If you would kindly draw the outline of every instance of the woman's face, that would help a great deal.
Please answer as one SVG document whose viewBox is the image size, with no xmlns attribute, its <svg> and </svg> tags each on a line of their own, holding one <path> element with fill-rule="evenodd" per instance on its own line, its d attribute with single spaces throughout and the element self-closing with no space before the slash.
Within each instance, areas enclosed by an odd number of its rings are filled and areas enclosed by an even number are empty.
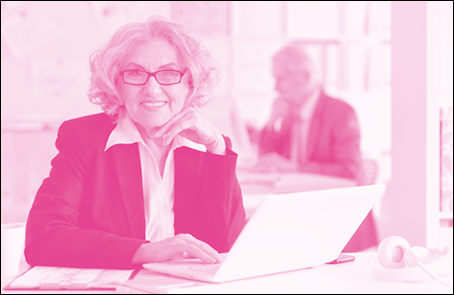
<svg viewBox="0 0 454 295">
<path fill-rule="evenodd" d="M 121 100 L 124 104 L 127 112 L 132 120 L 148 131 L 152 128 L 159 127 L 163 125 L 182 110 L 190 90 L 188 82 L 189 76 L 189 71 L 186 71 L 179 84 L 169 85 L 159 85 L 154 77 L 150 77 L 146 85 L 132 85 L 124 83 L 123 78 L 119 75 L 116 80 L 117 90 Z M 178 54 L 174 47 L 167 40 L 161 39 L 154 39 L 153 41 L 140 43 L 130 55 L 126 56 L 122 64 L 122 71 L 127 70 L 140 70 L 150 72 L 154 72 L 165 69 L 177 70 L 183 72 L 187 69 L 181 64 Z"/>
</svg>

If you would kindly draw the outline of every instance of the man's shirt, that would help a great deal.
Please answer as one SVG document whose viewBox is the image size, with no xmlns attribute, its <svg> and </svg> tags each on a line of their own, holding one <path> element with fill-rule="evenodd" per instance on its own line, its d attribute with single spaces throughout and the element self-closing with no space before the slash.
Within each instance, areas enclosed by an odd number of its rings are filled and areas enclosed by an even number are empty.
<svg viewBox="0 0 454 295">
<path fill-rule="evenodd" d="M 296 122 L 292 129 L 291 144 L 291 148 L 290 159 L 295 162 L 302 164 L 307 161 L 307 150 L 309 134 L 312 116 L 313 114 L 319 98 L 320 90 L 317 88 L 300 108 Z"/>
</svg>

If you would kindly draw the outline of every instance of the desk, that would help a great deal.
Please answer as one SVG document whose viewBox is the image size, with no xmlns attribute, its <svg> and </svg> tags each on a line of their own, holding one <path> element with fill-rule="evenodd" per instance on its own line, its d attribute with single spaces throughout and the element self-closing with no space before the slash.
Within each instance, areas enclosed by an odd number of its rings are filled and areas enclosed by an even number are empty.
<svg viewBox="0 0 454 295">
<path fill-rule="evenodd" d="M 434 281 L 429 281 L 409 283 L 400 283 L 384 281 L 380 280 L 372 275 L 369 269 L 368 262 L 373 252 L 367 252 L 365 253 L 354 253 L 356 260 L 350 263 L 334 265 L 327 264 L 312 268 L 265 276 L 230 282 L 219 284 L 206 284 L 196 287 L 188 287 L 177 289 L 172 289 L 173 292 L 184 293 L 440 293 L 453 294 L 453 284 L 452 277 L 446 281 L 452 288 L 447 288 Z M 3 287 L 13 279 L 2 279 L 2 293 L 25 293 L 22 291 L 4 291 Z M 153 276 L 165 276 L 148 270 L 142 269 L 139 274 Z M 82 292 L 87 294 L 92 293 L 97 294 L 116 293 L 113 291 L 92 291 Z M 35 291 L 26 293 L 43 294 L 47 293 L 50 291 Z M 74 291 L 61 291 L 61 293 L 79 293 Z M 21 269 L 24 270 L 24 264 Z M 184 281 L 188 280 L 180 279 Z"/>
<path fill-rule="evenodd" d="M 327 189 L 342 188 L 356 186 L 357 182 L 351 179 L 342 178 L 318 174 L 306 173 L 254 173 L 242 170 L 237 170 L 237 176 L 242 190 L 244 206 L 247 220 L 264 197 L 269 194 L 274 194 L 311 191 Z"/>
</svg>

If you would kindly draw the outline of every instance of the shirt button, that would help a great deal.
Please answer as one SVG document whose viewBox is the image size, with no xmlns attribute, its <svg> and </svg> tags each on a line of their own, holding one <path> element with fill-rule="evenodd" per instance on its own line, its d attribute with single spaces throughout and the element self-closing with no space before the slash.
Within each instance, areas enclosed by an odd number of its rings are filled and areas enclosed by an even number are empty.
<svg viewBox="0 0 454 295">
<path fill-rule="evenodd" d="M 168 208 L 166 207 L 165 206 L 162 210 L 165 212 L 167 212 Z"/>
</svg>

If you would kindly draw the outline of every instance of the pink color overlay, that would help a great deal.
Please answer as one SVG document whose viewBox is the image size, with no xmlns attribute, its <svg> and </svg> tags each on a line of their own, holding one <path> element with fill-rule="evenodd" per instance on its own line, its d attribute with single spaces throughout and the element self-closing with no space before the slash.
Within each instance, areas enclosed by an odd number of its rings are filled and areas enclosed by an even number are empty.
<svg viewBox="0 0 454 295">
<path fill-rule="evenodd" d="M 452 245 L 453 180 L 452 128 L 452 3 L 343 1 L 323 2 L 205 2 L 152 1 L 144 2 L 21 2 L 2 2 L 2 108 L 1 175 L 2 225 L 27 221 L 25 259 L 31 265 L 57 265 L 75 267 L 130 268 L 142 263 L 194 257 L 208 263 L 220 262 L 219 254 L 228 251 L 264 195 L 386 183 L 387 189 L 344 248 L 343 252 L 377 251 L 380 242 L 391 236 L 400 236 L 413 246 L 442 249 Z M 90 55 L 107 43 L 119 28 L 126 23 L 143 22 L 154 15 L 187 24 L 200 40 L 200 54 L 182 53 L 170 42 L 156 36 L 134 48 L 126 58 L 110 67 L 103 64 L 113 46 L 92 60 Z M 93 85 L 115 98 L 131 124 L 117 123 L 87 98 Z M 114 65 L 142 76 L 164 70 L 168 76 L 152 76 L 142 85 L 139 78 L 117 73 L 115 83 L 107 80 Z M 181 56 L 198 56 L 187 64 Z M 213 99 L 204 106 L 205 99 L 214 89 Z M 93 78 L 95 69 L 103 73 Z M 179 80 L 169 75 L 178 72 Z"/>
</svg>

